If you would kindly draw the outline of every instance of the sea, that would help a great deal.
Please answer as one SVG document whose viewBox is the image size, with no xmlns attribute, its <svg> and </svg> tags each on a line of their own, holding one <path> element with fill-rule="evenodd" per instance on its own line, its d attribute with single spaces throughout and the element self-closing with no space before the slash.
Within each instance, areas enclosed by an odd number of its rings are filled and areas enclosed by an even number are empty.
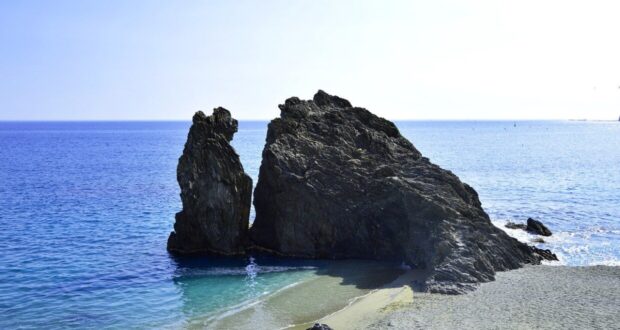
<svg viewBox="0 0 620 330">
<path fill-rule="evenodd" d="M 310 261 L 252 256 L 243 258 L 175 257 L 166 252 L 166 242 L 181 204 L 175 169 L 191 122 L 0 122 L 0 329 L 33 328 L 76 329 L 281 328 L 313 320 L 349 304 L 353 299 L 370 291 L 379 278 L 387 282 L 399 274 L 400 266 L 360 261 Z M 544 243 L 530 243 L 557 253 L 561 261 L 552 264 L 575 266 L 602 265 L 620 266 L 620 122 L 587 121 L 397 121 L 398 129 L 431 161 L 453 172 L 476 189 L 485 209 L 495 224 L 520 240 L 531 242 L 534 237 L 522 231 L 504 228 L 507 221 L 524 223 L 528 217 L 539 219 L 554 232 Z M 256 184 L 267 127 L 267 121 L 241 121 L 233 143 L 245 168 Z"/>
</svg>

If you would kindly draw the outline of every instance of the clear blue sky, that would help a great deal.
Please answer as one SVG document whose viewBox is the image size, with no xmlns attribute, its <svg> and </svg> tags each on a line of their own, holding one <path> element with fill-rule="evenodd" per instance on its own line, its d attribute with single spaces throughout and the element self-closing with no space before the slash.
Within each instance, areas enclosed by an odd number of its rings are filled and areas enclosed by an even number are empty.
<svg viewBox="0 0 620 330">
<path fill-rule="evenodd" d="M 0 120 L 141 120 L 190 119 L 193 112 L 224 105 L 239 119 L 269 119 L 278 115 L 277 105 L 291 95 L 308 98 L 319 88 L 341 96 L 380 115 L 392 119 L 481 119 L 570 118 L 612 119 L 620 116 L 620 2 L 614 1 L 369 1 L 56 1 L 0 1 Z"/>
</svg>

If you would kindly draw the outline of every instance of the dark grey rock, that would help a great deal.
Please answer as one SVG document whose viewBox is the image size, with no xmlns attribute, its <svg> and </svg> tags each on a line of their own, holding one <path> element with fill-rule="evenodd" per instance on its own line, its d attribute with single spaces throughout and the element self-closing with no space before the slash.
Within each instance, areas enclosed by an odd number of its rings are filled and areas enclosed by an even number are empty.
<svg viewBox="0 0 620 330">
<path fill-rule="evenodd" d="M 269 125 L 255 197 L 256 219 L 250 231 L 253 243 L 261 249 L 279 255 L 310 258 L 358 258 L 403 261 L 414 267 L 429 270 L 425 288 L 431 292 L 460 293 L 472 289 L 476 283 L 493 280 L 495 272 L 521 267 L 525 263 L 538 264 L 544 257 L 533 248 L 514 239 L 492 224 L 482 208 L 476 192 L 452 173 L 430 162 L 403 136 L 392 122 L 376 116 L 365 109 L 354 107 L 344 99 L 319 91 L 311 102 L 290 97 L 282 106 L 280 118 L 274 119 Z"/>
<path fill-rule="evenodd" d="M 311 328 L 307 328 L 306 330 L 334 330 L 326 324 L 315 323 Z"/>
<path fill-rule="evenodd" d="M 185 147 L 177 168 L 177 179 L 180 185 L 183 210 L 176 214 L 176 222 L 168 240 L 168 251 L 184 254 L 201 253 L 228 255 L 244 254 L 248 241 L 248 225 L 251 202 L 252 180 L 244 171 L 238 156 L 230 144 L 238 124 L 231 116 L 229 111 L 223 108 L 216 108 L 210 117 L 199 111 L 194 116 Z"/>
<path fill-rule="evenodd" d="M 506 228 L 513 229 L 517 229 L 526 230 L 527 226 L 528 225 L 523 224 L 519 224 L 511 222 L 508 222 L 505 226 Z"/>
<path fill-rule="evenodd" d="M 520 224 L 509 222 L 505 225 L 506 228 L 515 229 L 519 229 L 527 231 L 532 234 L 544 236 L 551 236 L 552 232 L 541 222 L 532 218 L 528 218 L 526 224 Z"/>
<path fill-rule="evenodd" d="M 551 250 L 547 249 L 540 249 L 535 247 L 531 247 L 532 251 L 542 259 L 545 260 L 558 261 L 557 255 L 551 252 Z"/>
<path fill-rule="evenodd" d="M 529 232 L 543 236 L 551 236 L 552 232 L 543 224 L 541 222 L 531 218 L 527 218 L 527 223 L 526 230 Z"/>
</svg>

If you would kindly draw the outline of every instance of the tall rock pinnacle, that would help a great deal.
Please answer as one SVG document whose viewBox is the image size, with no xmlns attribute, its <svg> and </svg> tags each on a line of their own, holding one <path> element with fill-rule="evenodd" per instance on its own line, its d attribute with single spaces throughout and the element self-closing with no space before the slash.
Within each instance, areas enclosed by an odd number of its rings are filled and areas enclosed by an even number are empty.
<svg viewBox="0 0 620 330">
<path fill-rule="evenodd" d="M 244 254 L 247 245 L 252 186 L 252 180 L 244 171 L 238 155 L 229 143 L 237 131 L 238 122 L 230 116 L 230 111 L 220 107 L 215 109 L 210 117 L 199 111 L 194 116 L 182 156 L 180 157 L 177 169 L 177 179 L 180 187 L 183 210 L 177 214 L 174 229 L 168 240 L 168 251 L 186 254 L 193 253 L 209 253 L 225 255 L 237 255 Z"/>
</svg>

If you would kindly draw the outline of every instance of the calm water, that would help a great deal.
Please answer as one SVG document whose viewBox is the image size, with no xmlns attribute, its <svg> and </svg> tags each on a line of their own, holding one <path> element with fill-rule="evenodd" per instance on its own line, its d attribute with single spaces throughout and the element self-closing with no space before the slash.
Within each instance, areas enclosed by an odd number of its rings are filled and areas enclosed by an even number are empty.
<svg viewBox="0 0 620 330">
<path fill-rule="evenodd" d="M 330 265 L 318 262 L 237 259 L 175 259 L 167 254 L 165 247 L 175 214 L 181 207 L 176 180 L 176 166 L 189 126 L 187 122 L 13 123 L 0 123 L 0 312 L 0 328 L 33 327 L 78 328 L 118 328 L 183 327 L 240 306 L 259 297 L 265 297 L 285 287 L 311 280 Z M 398 126 L 423 154 L 436 163 L 454 172 L 478 191 L 484 207 L 498 225 L 508 221 L 523 221 L 528 217 L 538 217 L 555 232 L 544 246 L 555 250 L 568 265 L 620 264 L 620 122 L 541 122 L 497 122 L 400 122 Z M 242 122 L 233 142 L 248 173 L 256 180 L 266 129 L 266 122 Z M 527 241 L 527 235 L 515 231 L 511 233 Z"/>
</svg>

